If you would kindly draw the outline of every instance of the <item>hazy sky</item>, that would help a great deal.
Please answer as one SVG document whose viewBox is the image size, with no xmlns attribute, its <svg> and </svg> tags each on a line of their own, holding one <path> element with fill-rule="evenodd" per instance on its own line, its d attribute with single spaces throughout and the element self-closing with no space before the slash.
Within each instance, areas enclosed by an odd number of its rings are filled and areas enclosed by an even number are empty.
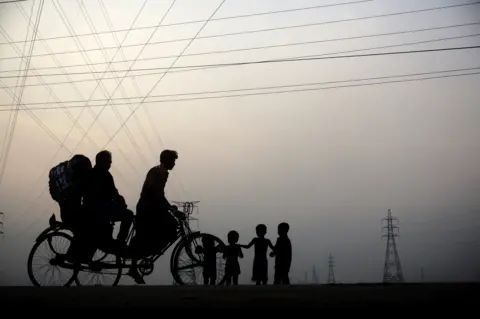
<svg viewBox="0 0 480 319">
<path fill-rule="evenodd" d="M 381 237 L 381 220 L 390 208 L 400 222 L 399 251 L 406 281 L 418 281 L 423 266 L 426 281 L 480 280 L 480 138 L 480 75 L 450 76 L 480 72 L 480 49 L 260 64 L 200 69 L 172 68 L 166 76 L 161 73 L 175 62 L 174 67 L 339 54 L 346 55 L 480 45 L 480 8 L 480 4 L 372 18 L 367 17 L 475 2 L 447 0 L 376 0 L 344 5 L 228 19 L 217 19 L 339 3 L 339 0 L 226 0 L 195 40 L 184 50 L 222 0 L 177 0 L 161 24 L 168 25 L 156 28 L 172 1 L 148 0 L 131 32 L 124 38 L 145 1 L 131 0 L 85 0 L 82 8 L 77 0 L 45 1 L 22 100 L 32 112 L 19 111 L 4 177 L 0 186 L 0 211 L 4 212 L 4 237 L 0 244 L 0 285 L 30 285 L 25 261 L 37 235 L 46 227 L 51 214 L 59 212 L 56 204 L 45 190 L 49 168 L 79 152 L 92 158 L 104 146 L 114 154 L 112 173 L 130 208 L 134 210 L 146 171 L 157 162 L 162 148 L 176 149 L 180 155 L 166 189 L 170 200 L 199 200 L 199 229 L 225 239 L 229 230 L 239 230 L 241 243 L 248 243 L 254 236 L 257 223 L 268 225 L 267 237 L 274 241 L 278 222 L 288 221 L 294 256 L 291 277 L 297 283 L 315 264 L 320 282 L 326 282 L 328 253 L 334 254 L 337 282 L 376 282 L 382 280 L 385 244 Z M 12 92 L 23 83 L 18 77 L 27 31 L 27 21 L 33 7 L 34 22 L 40 0 L 0 5 L 0 109 L 13 109 Z M 150 284 L 172 283 L 168 267 L 170 252 L 157 263 L 155 273 L 145 279 Z M 241 283 L 250 283 L 253 249 L 242 260 Z M 5 141 L 11 111 L 0 111 L 0 142 Z M 145 102 L 110 143 L 110 138 L 148 93 L 150 97 Z M 454 70 L 475 69 L 404 77 L 358 81 L 364 79 Z M 63 111 L 55 101 L 85 101 L 93 98 L 91 111 L 82 103 L 68 103 Z M 81 139 L 108 98 L 113 98 L 88 133 L 89 138 Z M 439 79 L 358 86 L 362 84 L 445 76 Z M 432 28 L 438 29 L 380 36 L 374 35 Z M 112 59 L 111 67 L 125 72 L 104 72 Z M 122 98 L 135 96 L 130 107 Z M 277 93 L 304 89 L 327 88 L 300 92 Z M 129 76 L 122 80 L 129 68 L 138 69 Z M 321 85 L 293 86 L 321 82 L 335 82 Z M 273 94 L 220 97 L 269 92 Z M 113 38 L 107 16 L 117 34 Z M 77 116 L 79 128 L 70 130 Z M 264 29 L 269 31 L 224 35 Z M 89 35 L 74 38 L 70 32 Z M 106 78 L 99 87 L 95 79 Z M 277 46 L 251 50 L 236 49 Z M 223 90 L 219 93 L 189 94 Z M 68 150 L 58 149 L 62 141 Z M 269 268 L 273 280 L 273 259 Z M 124 50 L 115 48 L 123 41 Z M 323 23 L 348 19 L 352 21 Z"/>
</svg>

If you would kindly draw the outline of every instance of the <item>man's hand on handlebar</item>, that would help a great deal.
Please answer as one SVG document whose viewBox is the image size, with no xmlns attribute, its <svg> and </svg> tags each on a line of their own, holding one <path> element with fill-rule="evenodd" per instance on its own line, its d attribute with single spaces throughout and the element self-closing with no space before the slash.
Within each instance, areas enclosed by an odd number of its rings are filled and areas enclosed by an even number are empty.
<svg viewBox="0 0 480 319">
<path fill-rule="evenodd" d="M 171 205 L 170 209 L 171 209 L 174 216 L 179 219 L 184 219 L 186 218 L 186 214 L 179 210 L 178 211 L 178 207 L 175 205 Z"/>
</svg>

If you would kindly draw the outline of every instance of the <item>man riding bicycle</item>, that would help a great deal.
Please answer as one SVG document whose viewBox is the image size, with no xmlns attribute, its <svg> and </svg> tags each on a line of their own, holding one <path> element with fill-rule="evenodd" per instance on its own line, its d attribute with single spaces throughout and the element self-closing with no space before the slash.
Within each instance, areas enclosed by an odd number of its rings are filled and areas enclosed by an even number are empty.
<svg viewBox="0 0 480 319">
<path fill-rule="evenodd" d="M 160 155 L 160 165 L 154 167 L 149 170 L 143 185 L 140 197 L 136 209 L 136 234 L 132 244 L 133 248 L 132 265 L 129 274 L 137 283 L 144 283 L 142 276 L 138 273 L 137 266 L 138 259 L 150 253 L 156 249 L 162 249 L 170 240 L 175 239 L 177 235 L 178 223 L 176 218 L 169 212 L 173 210 L 177 217 L 181 218 L 185 217 L 182 213 L 178 211 L 176 206 L 169 203 L 165 196 L 165 188 L 169 175 L 168 171 L 173 169 L 178 158 L 177 152 L 172 150 L 163 150 Z"/>
</svg>

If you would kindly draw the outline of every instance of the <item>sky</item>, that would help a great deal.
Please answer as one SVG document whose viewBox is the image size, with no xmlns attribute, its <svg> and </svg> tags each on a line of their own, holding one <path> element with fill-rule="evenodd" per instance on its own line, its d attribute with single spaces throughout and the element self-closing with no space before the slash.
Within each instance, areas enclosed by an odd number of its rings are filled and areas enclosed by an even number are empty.
<svg viewBox="0 0 480 319">
<path fill-rule="evenodd" d="M 333 254 L 337 283 L 378 282 L 382 281 L 386 242 L 382 237 L 382 220 L 390 209 L 399 221 L 398 249 L 406 282 L 419 282 L 422 267 L 425 281 L 480 281 L 480 195 L 480 97 L 479 54 L 479 48 L 392 55 L 354 56 L 375 53 L 480 46 L 480 4 L 467 0 L 375 0 L 371 1 L 331 0 L 225 0 L 187 0 L 147 0 L 124 0 L 44 1 L 27 77 L 23 84 L 27 61 L 18 58 L 29 53 L 34 28 L 27 28 L 31 12 L 33 26 L 41 1 L 30 1 L 0 4 L 0 142 L 8 140 L 15 108 L 13 93 L 20 94 L 23 105 L 17 115 L 12 142 L 8 152 L 2 147 L 0 173 L 6 160 L 0 191 L 0 210 L 3 214 L 4 234 L 0 242 L 0 285 L 30 285 L 25 261 L 37 235 L 48 226 L 48 219 L 54 212 L 59 219 L 59 208 L 46 191 L 48 170 L 74 153 L 86 154 L 92 161 L 99 150 L 108 148 L 113 154 L 112 174 L 120 193 L 124 195 L 130 208 L 134 211 L 147 170 L 157 164 L 162 149 L 176 149 L 180 155 L 166 188 L 167 199 L 181 201 L 200 201 L 193 228 L 213 234 L 225 241 L 229 230 L 238 230 L 241 243 L 247 244 L 255 235 L 255 226 L 263 222 L 268 228 L 267 237 L 275 242 L 277 224 L 288 221 L 294 256 L 290 276 L 293 283 L 311 281 L 313 265 L 320 283 L 327 282 L 328 254 Z M 170 251 L 155 264 L 155 272 L 145 280 L 150 284 L 171 284 Z M 253 252 L 250 248 L 241 262 L 240 284 L 251 284 Z M 208 67 L 213 65 L 314 56 L 325 59 Z M 273 259 L 269 260 L 269 277 L 273 280 Z M 132 284 L 127 277 L 120 284 Z M 436 10 L 424 9 L 455 6 Z"/>
</svg>

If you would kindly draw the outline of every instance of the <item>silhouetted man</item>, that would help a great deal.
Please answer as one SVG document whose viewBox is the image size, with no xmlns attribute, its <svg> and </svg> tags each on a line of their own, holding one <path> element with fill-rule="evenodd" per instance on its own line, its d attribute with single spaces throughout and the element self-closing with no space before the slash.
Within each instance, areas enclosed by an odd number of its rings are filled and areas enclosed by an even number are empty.
<svg viewBox="0 0 480 319">
<path fill-rule="evenodd" d="M 124 246 L 128 233 L 133 221 L 133 212 L 128 210 L 124 197 L 120 195 L 115 185 L 113 177 L 109 171 L 112 163 L 112 156 L 109 151 L 105 150 L 97 154 L 95 160 L 95 165 L 89 173 L 87 178 L 83 201 L 84 205 L 95 212 L 97 221 L 108 221 L 121 222 L 120 229 L 117 239 L 118 243 Z"/>
<path fill-rule="evenodd" d="M 137 261 L 142 255 L 151 253 L 152 248 L 161 249 L 172 239 L 174 239 L 177 233 L 178 222 L 169 211 L 177 212 L 177 207 L 169 203 L 165 196 L 165 188 L 169 175 L 168 171 L 173 169 L 178 158 L 177 152 L 172 150 L 163 150 L 160 155 L 160 165 L 154 167 L 149 170 L 146 177 L 136 209 L 136 234 L 133 245 L 134 255 L 132 259 L 132 265 L 129 274 L 137 283 L 144 283 L 143 279 L 138 273 L 136 266 Z"/>
</svg>

